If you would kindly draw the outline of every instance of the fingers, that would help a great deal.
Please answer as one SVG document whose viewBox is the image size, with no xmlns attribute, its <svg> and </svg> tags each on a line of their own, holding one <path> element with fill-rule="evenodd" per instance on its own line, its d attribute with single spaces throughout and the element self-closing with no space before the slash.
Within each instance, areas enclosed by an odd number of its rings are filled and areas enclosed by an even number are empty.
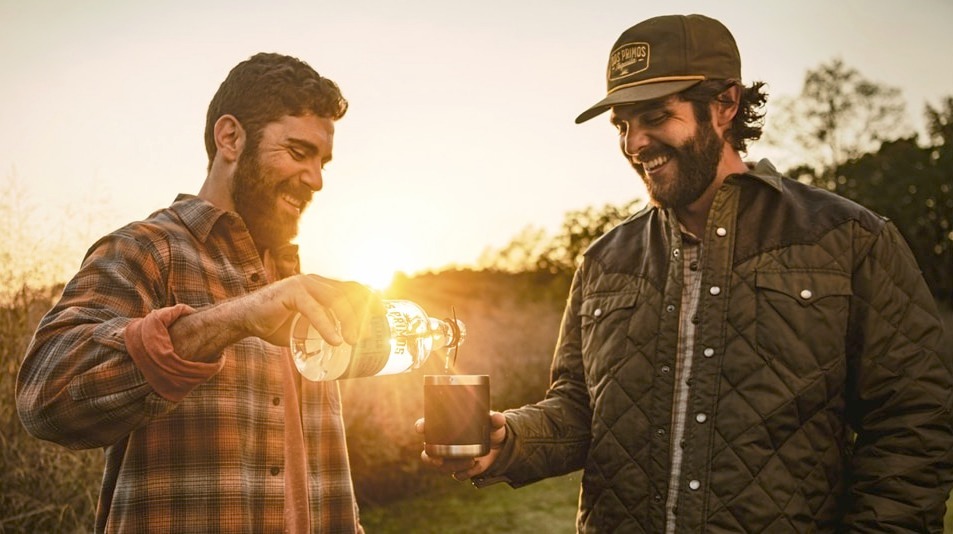
<svg viewBox="0 0 953 534">
<path fill-rule="evenodd" d="M 355 282 L 342 282 L 314 275 L 296 275 L 271 284 L 236 301 L 239 310 L 236 314 L 242 322 L 242 327 L 247 334 L 259 337 L 277 345 L 287 345 L 290 334 L 300 337 L 308 337 L 317 334 L 330 344 L 336 346 L 346 342 L 352 345 L 359 340 L 361 327 L 369 313 L 383 314 L 383 302 L 370 289 Z M 295 323 L 298 312 L 303 316 L 302 322 Z"/>
<path fill-rule="evenodd" d="M 422 462 L 444 473 L 449 474 L 458 480 L 463 480 L 479 473 L 485 470 L 479 464 L 478 459 L 474 458 L 451 459 L 427 455 L 426 451 L 421 451 L 421 458 Z"/>
<path fill-rule="evenodd" d="M 297 305 L 297 309 L 324 340 L 333 345 L 339 345 L 345 341 L 341 333 L 341 325 L 336 314 L 331 307 L 325 307 L 320 304 L 321 301 L 311 298 L 299 298 Z"/>
<path fill-rule="evenodd" d="M 383 302 L 381 298 L 367 287 L 358 282 L 341 282 L 339 288 L 342 292 L 347 306 L 355 316 L 352 324 L 342 320 L 342 331 L 346 340 L 353 336 L 354 341 L 347 341 L 351 343 L 355 342 L 361 337 L 363 328 L 368 324 L 368 317 L 385 313 Z"/>
<path fill-rule="evenodd" d="M 369 313 L 383 313 L 383 302 L 368 288 L 356 282 L 345 282 L 334 280 L 311 274 L 302 277 L 307 291 L 311 298 L 299 303 L 299 311 L 307 317 L 318 332 L 329 344 L 336 345 L 345 342 L 354 345 L 358 340 Z"/>
<path fill-rule="evenodd" d="M 465 480 L 483 473 L 495 462 L 501 451 L 502 445 L 506 438 L 505 416 L 502 412 L 490 411 L 490 450 L 486 455 L 475 458 L 451 459 L 439 457 L 433 457 L 427 454 L 425 450 L 421 452 L 421 459 L 423 463 L 450 475 L 457 480 Z M 418 418 L 414 424 L 414 431 L 422 436 L 425 432 L 425 418 Z"/>
<path fill-rule="evenodd" d="M 504 414 L 501 412 L 490 410 L 490 419 L 491 429 L 505 428 L 505 422 L 506 422 Z"/>
<path fill-rule="evenodd" d="M 506 438 L 505 416 L 502 412 L 490 411 L 490 445 L 491 451 L 500 449 Z"/>
</svg>

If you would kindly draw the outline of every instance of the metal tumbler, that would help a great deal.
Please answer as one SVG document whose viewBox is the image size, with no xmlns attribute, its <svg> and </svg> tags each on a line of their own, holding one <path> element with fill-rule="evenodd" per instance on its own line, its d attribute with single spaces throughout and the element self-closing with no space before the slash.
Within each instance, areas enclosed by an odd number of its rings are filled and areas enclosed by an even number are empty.
<svg viewBox="0 0 953 534">
<path fill-rule="evenodd" d="M 489 432 L 490 428 L 489 407 L 489 375 L 424 375 L 425 450 L 429 456 L 448 458 L 470 458 L 482 456 L 489 452 Z"/>
</svg>

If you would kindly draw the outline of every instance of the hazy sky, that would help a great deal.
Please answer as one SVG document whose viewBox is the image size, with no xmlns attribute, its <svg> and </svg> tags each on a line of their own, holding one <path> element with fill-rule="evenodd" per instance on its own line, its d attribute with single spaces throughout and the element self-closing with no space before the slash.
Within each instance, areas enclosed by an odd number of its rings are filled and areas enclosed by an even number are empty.
<svg viewBox="0 0 953 534">
<path fill-rule="evenodd" d="M 661 14 L 701 12 L 722 20 L 734 34 L 742 53 L 744 81 L 765 80 L 772 95 L 797 95 L 806 71 L 837 57 L 873 81 L 901 88 L 913 126 L 920 127 L 923 107 L 953 93 L 953 2 L 946 0 L 897 0 L 699 1 L 410 0 L 402 2 L 359 0 L 288 2 L 185 2 L 0 0 L 0 180 L 14 176 L 54 222 L 60 212 L 87 213 L 90 239 L 169 204 L 179 192 L 196 193 L 205 177 L 204 118 L 209 100 L 232 66 L 261 50 L 296 55 L 339 84 L 352 107 L 337 126 L 334 159 L 325 176 L 325 185 L 305 214 L 299 239 L 306 271 L 378 284 L 382 275 L 473 262 L 487 246 L 500 247 L 527 225 L 556 230 L 567 211 L 625 201 L 643 195 L 642 183 L 619 154 L 614 132 L 604 115 L 578 126 L 573 118 L 604 95 L 604 71 L 610 47 L 621 31 L 642 19 Z M 753 159 L 773 154 L 755 144 L 748 155 Z"/>
</svg>

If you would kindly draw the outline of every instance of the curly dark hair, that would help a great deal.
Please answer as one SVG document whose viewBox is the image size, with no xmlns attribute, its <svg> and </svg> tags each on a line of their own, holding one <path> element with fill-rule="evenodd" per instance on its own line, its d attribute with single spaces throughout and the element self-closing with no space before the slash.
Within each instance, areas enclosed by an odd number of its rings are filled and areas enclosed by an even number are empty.
<svg viewBox="0 0 953 534">
<path fill-rule="evenodd" d="M 276 53 L 259 53 L 233 67 L 209 104 L 205 130 L 205 144 L 209 159 L 209 170 L 217 150 L 214 138 L 214 125 L 221 116 L 228 114 L 234 116 L 245 129 L 249 147 L 258 147 L 262 130 L 266 125 L 285 116 L 299 116 L 309 113 L 322 117 L 337 120 L 344 116 L 348 106 L 338 87 L 332 80 L 322 77 L 306 63 L 296 58 Z"/>
<path fill-rule="evenodd" d="M 697 121 L 707 121 L 711 119 L 710 105 L 715 99 L 727 104 L 726 97 L 723 93 L 729 88 L 736 85 L 741 88 L 741 93 L 738 111 L 726 133 L 726 141 L 736 150 L 740 152 L 746 151 L 748 140 L 758 140 L 762 134 L 764 114 L 763 108 L 768 96 L 764 89 L 764 82 L 755 82 L 748 86 L 743 86 L 739 80 L 706 80 L 680 93 L 681 99 L 692 102 Z"/>
</svg>

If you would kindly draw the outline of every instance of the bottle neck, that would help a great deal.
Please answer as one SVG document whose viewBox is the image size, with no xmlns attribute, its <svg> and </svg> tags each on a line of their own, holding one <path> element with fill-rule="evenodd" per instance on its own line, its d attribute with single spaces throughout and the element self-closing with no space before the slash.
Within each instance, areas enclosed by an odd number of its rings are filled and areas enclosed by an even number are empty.
<svg viewBox="0 0 953 534">
<path fill-rule="evenodd" d="M 465 338 L 465 328 L 462 322 L 458 320 L 450 319 L 438 320 L 440 319 L 430 318 L 430 327 L 434 339 L 433 351 L 444 360 L 445 368 L 448 369 L 454 365 L 459 349 Z"/>
</svg>

